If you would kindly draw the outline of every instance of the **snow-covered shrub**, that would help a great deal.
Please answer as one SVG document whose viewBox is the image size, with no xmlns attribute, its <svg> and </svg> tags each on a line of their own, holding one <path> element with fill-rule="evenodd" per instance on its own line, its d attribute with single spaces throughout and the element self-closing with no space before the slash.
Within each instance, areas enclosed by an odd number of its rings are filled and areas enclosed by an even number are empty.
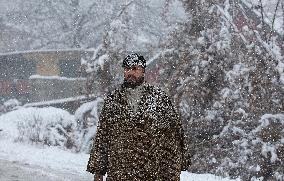
<svg viewBox="0 0 284 181">
<path fill-rule="evenodd" d="M 253 140 L 268 137 L 265 135 L 273 135 L 270 131 L 274 129 L 279 132 L 271 124 L 260 133 L 253 132 L 259 125 L 259 119 L 267 113 L 275 115 L 283 112 L 284 95 L 282 79 L 283 69 L 279 71 L 279 67 L 283 67 L 283 55 L 278 43 L 266 40 L 263 29 L 256 28 L 254 23 L 243 9 L 243 1 L 225 1 L 221 0 L 209 1 L 182 1 L 189 16 L 190 21 L 177 28 L 166 41 L 162 48 L 166 53 L 160 56 L 161 62 L 157 62 L 158 66 L 163 65 L 163 69 L 159 72 L 159 84 L 168 89 L 171 96 L 179 107 L 187 136 L 191 145 L 193 156 L 189 171 L 201 173 L 208 172 L 231 177 L 241 177 L 245 180 L 261 178 L 267 180 L 267 174 L 274 170 L 281 170 L 280 167 L 275 168 L 271 162 L 270 157 L 272 151 L 267 151 L 267 157 L 262 154 L 261 150 L 266 149 L 271 150 L 271 140 L 264 144 L 253 144 Z M 239 21 L 239 15 L 244 15 L 247 21 L 243 24 L 248 24 L 245 32 L 239 31 L 235 23 Z M 274 176 L 269 179 L 274 179 L 283 173 L 281 171 L 275 171 Z M 279 153 L 277 159 L 283 152 L 280 145 L 275 152 Z M 261 160 L 266 160 L 265 163 L 256 164 Z M 272 136 L 275 140 L 278 134 Z"/>
<path fill-rule="evenodd" d="M 0 103 L 0 115 L 7 112 L 11 111 L 15 108 L 21 105 L 21 103 L 16 99 L 10 99 L 6 101 L 1 105 Z"/>
<path fill-rule="evenodd" d="M 16 107 L 21 105 L 21 103 L 16 99 L 10 99 L 6 101 L 6 103 L 5 101 L 3 105 L 5 106 L 6 110 L 11 110 Z"/>
<path fill-rule="evenodd" d="M 43 108 L 35 108 L 31 107 L 29 108 L 21 108 L 17 110 L 12 111 L 0 116 L 0 129 L 2 129 L 3 133 L 8 139 L 12 139 L 14 141 L 40 145 L 57 146 L 64 149 L 70 149 L 75 150 L 77 147 L 77 142 L 74 135 L 76 128 L 76 122 L 74 116 L 64 110 L 56 108 L 51 107 Z"/>
<path fill-rule="evenodd" d="M 253 157 L 258 158 L 255 163 L 259 169 L 257 171 L 257 175 L 266 179 L 280 180 L 284 180 L 284 166 L 283 168 L 284 162 L 284 114 L 277 114 L 273 115 L 269 114 L 264 114 L 261 118 L 259 122 L 259 126 L 253 130 L 250 134 L 250 138 L 252 138 L 250 141 L 250 148 L 253 153 Z M 256 156 L 261 155 L 260 158 Z"/>
<path fill-rule="evenodd" d="M 225 127 L 222 133 L 215 138 L 219 143 L 217 147 L 214 147 L 214 150 L 219 150 L 219 152 L 215 152 L 214 156 L 218 161 L 217 171 L 220 174 L 232 177 L 240 177 L 244 180 L 254 180 L 258 179 L 269 180 L 277 180 L 281 181 L 284 180 L 284 171 L 283 167 L 284 163 L 284 118 L 284 114 L 266 114 L 261 117 L 256 126 L 250 131 L 246 131 L 239 125 L 235 124 L 231 124 Z M 222 149 L 218 148 L 222 147 Z"/>
<path fill-rule="evenodd" d="M 73 133 L 75 124 L 71 122 L 59 117 L 57 121 L 45 122 L 43 117 L 39 115 L 32 115 L 31 118 L 23 120 L 23 121 L 18 123 L 18 127 L 19 135 L 17 141 L 25 142 L 29 142 L 33 143 L 46 145 L 53 146 L 58 146 L 64 148 L 70 149 L 74 147 L 75 140 L 72 136 L 72 131 Z"/>
<path fill-rule="evenodd" d="M 76 111 L 75 114 L 75 118 L 77 123 L 76 138 L 78 146 L 77 152 L 78 151 L 86 152 L 88 153 L 91 149 L 92 144 L 92 140 L 96 133 L 97 124 L 99 116 L 99 113 L 102 106 L 103 100 L 101 97 L 98 97 L 93 101 L 82 104 Z"/>
</svg>

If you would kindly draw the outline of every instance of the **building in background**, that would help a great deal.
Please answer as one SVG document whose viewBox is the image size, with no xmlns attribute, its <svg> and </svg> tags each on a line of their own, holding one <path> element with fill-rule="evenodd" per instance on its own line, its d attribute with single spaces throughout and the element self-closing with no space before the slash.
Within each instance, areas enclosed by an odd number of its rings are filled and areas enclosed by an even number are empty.
<svg viewBox="0 0 284 181">
<path fill-rule="evenodd" d="M 0 101 L 2 102 L 6 100 L 14 98 L 23 103 L 37 102 L 44 101 L 48 101 L 56 99 L 60 99 L 77 96 L 81 95 L 82 88 L 84 87 L 86 79 L 84 73 L 81 69 L 81 58 L 87 53 L 81 50 L 50 50 L 48 51 L 33 51 L 9 53 L 5 54 L 0 54 Z"/>
</svg>

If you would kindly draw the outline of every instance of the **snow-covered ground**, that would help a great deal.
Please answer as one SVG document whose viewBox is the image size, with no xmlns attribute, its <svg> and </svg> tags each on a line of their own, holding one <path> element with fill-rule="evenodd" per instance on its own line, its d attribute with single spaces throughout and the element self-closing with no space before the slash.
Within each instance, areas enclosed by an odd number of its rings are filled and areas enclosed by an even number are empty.
<svg viewBox="0 0 284 181">
<path fill-rule="evenodd" d="M 49 181 L 58 181 L 93 180 L 93 175 L 85 171 L 89 155 L 84 153 L 75 153 L 55 147 L 38 145 L 32 145 L 31 143 L 15 142 L 15 135 L 18 135 L 16 119 L 24 118 L 23 114 L 23 112 L 28 113 L 28 109 L 31 112 L 31 108 L 20 109 L 20 110 L 4 114 L 5 115 L 0 116 L 0 181 L 10 181 L 14 180 L 23 181 L 34 181 L 38 180 Z M 181 181 L 228 181 L 229 179 L 219 177 L 209 174 L 195 174 L 187 172 L 182 172 L 181 177 Z M 42 108 L 40 111 L 45 113 L 41 116 L 49 116 L 51 109 Z"/>
<path fill-rule="evenodd" d="M 49 181 L 73 181 L 78 180 L 85 181 L 92 180 L 93 175 L 85 171 L 87 162 L 89 155 L 82 153 L 78 154 L 65 151 L 52 147 L 43 147 L 33 146 L 17 143 L 12 143 L 8 141 L 1 139 L 0 142 L 0 181 L 10 181 L 15 180 L 24 181 L 34 181 L 38 180 Z M 209 174 L 195 174 L 186 172 L 182 172 L 181 177 L 181 181 L 229 181 L 229 179 L 222 178 Z"/>
<path fill-rule="evenodd" d="M 0 159 L 0 180 L 3 181 L 39 181 L 37 180 L 43 181 L 70 180 L 68 181 L 88 180 L 92 180 L 92 176 L 88 174 L 88 178 L 85 177 L 81 175 L 76 174 L 69 172 L 64 172 L 52 169 L 53 168 L 44 168 L 39 166 L 31 165 L 26 163 L 22 163 L 17 161 L 13 161 L 13 162 L 5 160 Z"/>
<path fill-rule="evenodd" d="M 38 177 L 43 178 L 48 181 L 57 180 L 75 181 L 76 180 L 92 180 L 92 175 L 85 171 L 87 162 L 88 156 L 87 154 L 77 154 L 66 151 L 53 147 L 45 147 L 33 146 L 25 144 L 17 143 L 12 143 L 6 140 L 0 140 L 0 175 L 1 175 L 0 180 L 9 180 L 17 176 L 19 180 L 38 180 Z M 6 174 L 7 178 L 1 178 Z M 7 167 L 2 167 L 1 165 L 7 165 Z M 13 168 L 17 168 L 17 173 Z M 30 172 L 32 174 L 27 174 Z"/>
</svg>

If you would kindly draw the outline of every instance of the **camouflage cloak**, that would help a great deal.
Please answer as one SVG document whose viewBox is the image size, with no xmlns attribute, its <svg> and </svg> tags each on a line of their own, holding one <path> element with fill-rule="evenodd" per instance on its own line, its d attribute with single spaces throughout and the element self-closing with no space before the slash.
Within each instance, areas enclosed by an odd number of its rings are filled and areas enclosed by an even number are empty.
<svg viewBox="0 0 284 181">
<path fill-rule="evenodd" d="M 180 174 L 181 170 L 185 170 L 188 165 L 189 158 L 185 158 L 185 152 L 184 137 L 181 122 L 177 113 L 168 96 L 160 89 L 148 84 L 143 84 L 143 90 L 141 99 L 138 105 L 138 111 L 134 113 L 129 104 L 126 97 L 126 90 L 124 86 L 118 89 L 114 90 L 111 94 L 106 97 L 104 105 L 101 112 L 97 130 L 87 167 L 87 171 L 91 173 L 97 173 L 103 175 L 107 174 L 107 181 L 134 180 L 171 180 L 176 181 L 180 180 Z"/>
</svg>

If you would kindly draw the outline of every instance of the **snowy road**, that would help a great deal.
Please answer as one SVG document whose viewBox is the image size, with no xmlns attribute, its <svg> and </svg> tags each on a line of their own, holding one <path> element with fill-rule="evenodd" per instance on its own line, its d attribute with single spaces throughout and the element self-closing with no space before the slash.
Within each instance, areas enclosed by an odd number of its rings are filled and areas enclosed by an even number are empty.
<svg viewBox="0 0 284 181">
<path fill-rule="evenodd" d="M 67 172 L 56 170 L 51 168 L 47 169 L 43 167 L 31 165 L 29 164 L 24 164 L 17 161 L 9 161 L 1 159 L 0 160 L 0 180 L 3 181 L 39 181 L 37 180 L 44 181 L 92 181 L 93 179 L 92 175 L 87 173 L 83 174 L 79 174 L 77 173 L 75 174 L 71 172 Z M 187 174 L 183 173 L 181 179 L 181 181 L 234 181 L 232 180 L 220 178 L 209 174 L 197 175 L 199 174 L 191 174 L 187 173 Z M 239 180 L 234 180 L 237 181 L 241 181 Z"/>
<path fill-rule="evenodd" d="M 92 179 L 92 175 L 88 174 L 82 175 L 78 175 L 71 173 L 59 171 L 52 169 L 45 169 L 41 167 L 27 164 L 22 164 L 18 162 L 14 161 L 14 162 L 9 161 L 0 159 L 0 180 L 3 181 L 39 181 L 37 180 L 44 181 L 79 181 L 77 180 L 84 181 L 91 181 Z"/>
</svg>

